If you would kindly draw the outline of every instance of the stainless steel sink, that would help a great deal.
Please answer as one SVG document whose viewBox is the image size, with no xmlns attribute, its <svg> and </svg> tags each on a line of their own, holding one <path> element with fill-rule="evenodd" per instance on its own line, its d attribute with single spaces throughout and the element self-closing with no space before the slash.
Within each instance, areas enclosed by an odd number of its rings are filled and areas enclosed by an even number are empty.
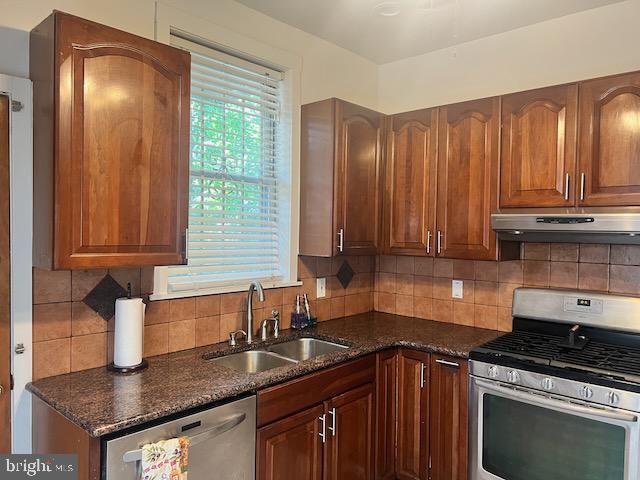
<svg viewBox="0 0 640 480">
<path fill-rule="evenodd" d="M 261 372 L 275 368 L 285 366 L 296 364 L 297 361 L 289 358 L 285 358 L 277 354 L 265 351 L 250 350 L 211 359 L 211 361 L 228 368 L 241 371 L 248 373 L 254 373 Z"/>
<path fill-rule="evenodd" d="M 268 348 L 269 351 L 299 361 L 305 360 L 317 356 L 349 348 L 348 346 L 338 344 L 322 340 L 311 338 L 301 338 L 275 345 Z"/>
</svg>

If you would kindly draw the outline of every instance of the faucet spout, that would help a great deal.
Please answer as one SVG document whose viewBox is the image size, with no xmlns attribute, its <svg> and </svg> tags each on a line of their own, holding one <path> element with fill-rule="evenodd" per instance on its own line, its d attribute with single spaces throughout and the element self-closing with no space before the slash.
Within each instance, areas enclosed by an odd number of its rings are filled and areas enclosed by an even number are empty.
<svg viewBox="0 0 640 480">
<path fill-rule="evenodd" d="M 259 301 L 264 302 L 265 299 L 264 294 L 264 289 L 259 281 L 255 281 L 250 284 L 248 292 L 247 301 L 247 306 L 246 304 L 247 311 L 246 315 L 247 321 L 246 330 L 247 334 L 246 337 L 247 343 L 252 343 L 253 339 L 254 330 L 253 321 L 253 294 L 257 289 Z"/>
</svg>

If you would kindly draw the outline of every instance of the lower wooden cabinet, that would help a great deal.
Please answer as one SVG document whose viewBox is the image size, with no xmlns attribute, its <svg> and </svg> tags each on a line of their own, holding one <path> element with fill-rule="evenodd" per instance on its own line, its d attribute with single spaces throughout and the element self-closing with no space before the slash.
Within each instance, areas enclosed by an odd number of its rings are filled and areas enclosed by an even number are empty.
<svg viewBox="0 0 640 480">
<path fill-rule="evenodd" d="M 430 410 L 429 429 L 431 441 L 430 446 L 430 479 L 435 480 L 467 480 L 468 426 L 468 362 L 463 360 L 439 355 L 431 355 L 430 387 Z"/>
<path fill-rule="evenodd" d="M 370 355 L 359 359 L 305 376 L 259 391 L 257 397 L 257 415 L 258 429 L 256 443 L 256 480 L 372 480 L 374 476 L 374 457 L 376 422 L 376 355 Z"/>
<path fill-rule="evenodd" d="M 257 433 L 256 450 L 256 479 L 261 480 L 291 480 L 296 479 L 323 480 L 372 480 L 374 470 L 373 453 L 375 421 L 374 412 L 374 384 L 370 383 L 352 390 L 292 416 L 284 418 L 259 429 Z"/>
<path fill-rule="evenodd" d="M 402 349 L 398 354 L 397 396 L 398 400 L 397 423 L 397 478 L 404 480 L 426 480 L 428 476 L 428 462 L 429 440 L 428 424 L 429 412 L 429 390 L 428 386 L 429 364 L 429 353 Z"/>
<path fill-rule="evenodd" d="M 397 399 L 395 386 L 397 382 L 397 359 L 396 350 L 389 350 L 378 353 L 376 357 L 376 432 L 375 459 L 375 480 L 396 480 L 395 447 L 396 439 Z"/>
<path fill-rule="evenodd" d="M 375 423 L 374 412 L 374 384 L 367 384 L 325 402 L 326 442 L 324 470 L 324 479 L 329 480 L 369 480 L 373 478 L 373 463 L 374 427 Z"/>
<path fill-rule="evenodd" d="M 289 480 L 298 479 L 321 480 L 322 476 L 322 466 L 323 446 L 319 436 L 321 432 L 319 419 L 324 411 L 323 406 L 318 405 L 287 418 L 280 420 L 258 430 L 256 445 L 257 456 L 256 467 L 256 475 L 258 479 L 269 480 Z"/>
<path fill-rule="evenodd" d="M 377 443 L 376 480 L 398 479 L 403 480 L 467 480 L 468 427 L 467 422 L 468 395 L 467 386 L 468 365 L 466 360 L 400 348 L 393 362 L 388 353 L 378 354 L 377 415 L 378 424 Z M 388 439 L 395 439 L 395 472 L 390 471 L 389 461 L 381 461 L 389 450 Z M 379 427 L 389 424 L 390 418 L 396 418 L 394 432 Z M 389 371 L 394 365 L 396 370 L 393 375 Z"/>
</svg>

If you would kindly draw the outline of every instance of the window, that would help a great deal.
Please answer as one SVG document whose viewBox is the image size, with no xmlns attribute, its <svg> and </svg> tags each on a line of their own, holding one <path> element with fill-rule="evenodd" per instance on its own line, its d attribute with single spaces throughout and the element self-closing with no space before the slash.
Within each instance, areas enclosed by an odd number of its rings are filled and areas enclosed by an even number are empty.
<svg viewBox="0 0 640 480">
<path fill-rule="evenodd" d="M 292 271 L 290 234 L 291 228 L 290 133 L 285 130 L 290 123 L 283 118 L 284 73 L 219 51 L 184 35 L 172 34 L 172 44 L 190 50 L 192 55 L 191 92 L 190 184 L 188 247 L 188 266 L 156 268 L 155 295 L 182 296 L 230 289 L 234 286 L 246 287 L 248 280 L 261 280 L 267 287 L 288 283 L 296 273 Z"/>
</svg>

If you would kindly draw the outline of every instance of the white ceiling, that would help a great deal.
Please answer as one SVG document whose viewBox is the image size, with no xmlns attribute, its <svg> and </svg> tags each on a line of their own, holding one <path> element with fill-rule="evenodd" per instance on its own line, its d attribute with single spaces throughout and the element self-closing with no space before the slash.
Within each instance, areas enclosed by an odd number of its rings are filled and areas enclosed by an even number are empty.
<svg viewBox="0 0 640 480">
<path fill-rule="evenodd" d="M 386 63 L 432 51 L 559 17 L 602 6 L 619 2 L 624 0 L 292 0 L 236 0 L 241 3 L 260 12 L 352 51 L 379 64 Z M 393 16 L 382 16 L 375 8 L 393 14 Z"/>
</svg>

